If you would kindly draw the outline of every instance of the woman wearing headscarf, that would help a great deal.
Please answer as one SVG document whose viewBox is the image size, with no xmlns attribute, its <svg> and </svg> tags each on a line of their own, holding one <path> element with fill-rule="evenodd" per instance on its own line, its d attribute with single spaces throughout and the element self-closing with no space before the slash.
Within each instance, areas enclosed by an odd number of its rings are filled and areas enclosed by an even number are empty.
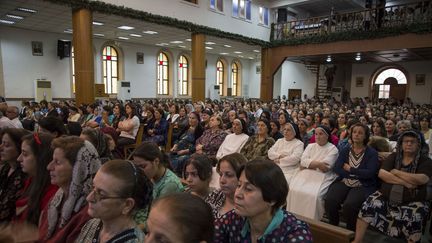
<svg viewBox="0 0 432 243">
<path fill-rule="evenodd" d="M 287 211 L 295 213 L 312 219 L 319 220 L 322 218 L 324 211 L 324 205 L 323 198 L 332 182 L 336 179 L 336 174 L 332 170 L 338 155 L 338 149 L 330 141 L 331 130 L 328 127 L 321 125 L 315 129 L 316 143 L 309 144 L 306 148 L 301 158 L 301 164 L 302 170 L 297 173 L 291 180 L 290 185 L 290 191 L 287 198 Z"/>
<path fill-rule="evenodd" d="M 247 127 L 246 123 L 243 119 L 239 119 L 237 118 L 233 121 L 233 125 L 232 127 L 233 133 L 226 136 L 224 141 L 222 143 L 217 152 L 216 157 L 218 160 L 225 156 L 236 152 L 240 152 L 240 151 L 248 139 L 249 137 L 247 134 Z"/>
<path fill-rule="evenodd" d="M 51 243 L 74 242 L 78 236 L 82 227 L 90 218 L 87 212 L 87 206 L 86 197 L 92 190 L 92 179 L 101 165 L 97 151 L 91 143 L 78 137 L 70 136 L 68 137 L 61 137 L 52 141 L 52 148 L 54 149 L 53 160 L 49 163 L 47 168 L 50 172 L 51 180 L 52 184 L 59 186 L 59 189 L 51 200 L 47 208 L 42 212 L 39 227 L 39 242 Z"/>
<path fill-rule="evenodd" d="M 379 190 L 370 195 L 363 204 L 358 216 L 356 227 L 356 236 L 354 242 L 362 242 L 363 237 L 368 226 L 370 225 L 383 233 L 392 237 L 404 238 L 409 242 L 421 242 L 422 232 L 425 226 L 425 222 L 430 211 L 430 204 L 427 199 L 427 185 L 432 175 L 432 160 L 425 154 L 421 153 L 421 140 L 420 135 L 416 132 L 411 130 L 402 132 L 398 140 L 396 152 L 390 155 L 383 163 L 379 172 L 378 176 L 383 182 Z"/>
<path fill-rule="evenodd" d="M 281 167 L 282 171 L 283 171 L 288 184 L 289 186 L 291 179 L 298 171 L 300 167 L 300 160 L 303 153 L 304 152 L 303 143 L 301 140 L 298 126 L 294 123 L 288 121 L 283 128 L 284 138 L 277 140 L 275 144 L 269 149 L 268 153 L 268 157 Z"/>
<path fill-rule="evenodd" d="M 92 143 L 92 144 L 96 149 L 99 155 L 101 163 L 103 164 L 113 158 L 109 145 L 108 137 L 100 129 L 84 128 L 81 133 L 80 137 L 83 139 L 88 141 Z"/>
</svg>

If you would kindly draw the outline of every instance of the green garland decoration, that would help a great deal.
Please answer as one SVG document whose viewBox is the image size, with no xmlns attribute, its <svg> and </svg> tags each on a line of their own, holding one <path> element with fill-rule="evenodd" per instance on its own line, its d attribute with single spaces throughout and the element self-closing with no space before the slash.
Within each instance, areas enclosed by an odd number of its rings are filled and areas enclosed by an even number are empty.
<svg viewBox="0 0 432 243">
<path fill-rule="evenodd" d="M 119 6 L 98 1 L 84 0 L 44 0 L 57 4 L 61 4 L 70 6 L 74 9 L 79 9 L 83 8 L 98 12 L 105 14 L 114 15 L 136 19 L 151 23 L 159 24 L 182 29 L 195 34 L 202 34 L 239 41 L 251 45 L 257 45 L 263 47 L 270 47 L 271 43 L 259 39 L 246 37 L 241 35 L 232 33 L 209 27 L 170 17 L 158 15 L 134 9 L 123 6 Z"/>
</svg>

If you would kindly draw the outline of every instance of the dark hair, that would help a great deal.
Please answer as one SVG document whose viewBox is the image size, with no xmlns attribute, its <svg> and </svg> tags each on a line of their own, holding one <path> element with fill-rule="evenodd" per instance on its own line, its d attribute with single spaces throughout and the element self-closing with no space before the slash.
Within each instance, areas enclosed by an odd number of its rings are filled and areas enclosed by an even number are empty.
<svg viewBox="0 0 432 243">
<path fill-rule="evenodd" d="M 262 119 L 267 119 L 267 120 L 271 119 L 271 115 L 269 111 L 267 110 L 263 110 L 260 117 L 259 116 L 260 121 Z"/>
<path fill-rule="evenodd" d="M 232 154 L 226 155 L 219 160 L 216 167 L 216 170 L 219 174 L 220 170 L 220 165 L 222 161 L 225 161 L 229 163 L 234 170 L 238 179 L 240 176 L 241 170 L 241 166 L 247 163 L 247 158 L 243 155 L 237 152 Z"/>
<path fill-rule="evenodd" d="M 68 131 L 68 133 L 69 135 L 78 136 L 81 134 L 82 130 L 81 124 L 78 122 L 68 122 L 66 126 Z"/>
<path fill-rule="evenodd" d="M 363 144 L 366 146 L 369 142 L 370 134 L 370 130 L 368 126 L 364 125 L 361 123 L 357 123 L 353 125 L 352 125 L 350 129 L 351 129 L 351 133 L 350 131 L 348 138 L 351 142 L 353 142 L 352 139 L 352 132 L 355 127 L 362 127 L 365 133 L 365 139 L 363 140 Z"/>
<path fill-rule="evenodd" d="M 385 124 L 384 124 L 383 120 L 379 119 L 377 119 L 372 123 L 372 128 L 373 126 L 373 124 L 376 123 L 377 123 L 381 130 L 382 136 L 383 137 L 387 137 L 387 132 L 385 128 Z M 372 134 L 375 136 L 376 136 L 376 134 Z M 372 131 L 373 133 L 373 130 Z"/>
<path fill-rule="evenodd" d="M 29 131 L 21 128 L 6 128 L 1 131 L 1 139 L 6 133 L 10 137 L 16 150 L 19 156 L 20 153 L 21 155 L 21 138 L 30 133 Z"/>
<path fill-rule="evenodd" d="M 154 161 L 155 159 L 159 159 L 159 164 L 167 168 L 170 168 L 170 165 L 168 156 L 162 151 L 161 151 L 156 143 L 152 142 L 145 141 L 140 144 L 135 150 L 132 155 L 133 157 L 137 157 L 142 158 L 148 161 Z"/>
<path fill-rule="evenodd" d="M 38 225 L 41 210 L 40 209 L 42 198 L 44 195 L 44 191 L 50 184 L 50 180 L 49 171 L 46 169 L 49 163 L 51 162 L 53 154 L 53 150 L 51 147 L 51 143 L 54 138 L 52 135 L 45 133 L 34 133 L 32 134 L 28 134 L 21 138 L 22 142 L 27 142 L 30 147 L 33 154 L 36 160 L 36 174 L 32 179 L 32 183 L 30 183 L 29 188 L 26 190 L 25 195 L 28 196 L 28 212 L 27 216 L 26 221 L 34 225 Z"/>
<path fill-rule="evenodd" d="M 163 109 L 159 108 L 157 108 L 156 111 L 161 115 L 161 119 L 164 119 L 165 117 L 165 113 Z"/>
<path fill-rule="evenodd" d="M 114 105 L 114 107 L 118 107 L 120 112 L 118 113 L 120 113 L 120 117 L 123 116 L 125 116 L 125 109 L 123 105 L 119 103 L 118 103 Z"/>
<path fill-rule="evenodd" d="M 107 115 L 112 115 L 112 108 L 109 106 L 105 105 L 104 107 L 103 105 L 103 111 L 105 111 L 109 114 Z"/>
<path fill-rule="evenodd" d="M 63 137 L 59 137 L 53 140 L 51 146 L 54 151 L 57 148 L 62 149 L 66 159 L 70 162 L 72 166 L 75 164 L 79 150 L 84 146 L 84 140 L 76 136 L 65 136 Z"/>
<path fill-rule="evenodd" d="M 278 118 L 281 116 L 284 116 L 285 120 L 286 124 L 287 123 L 291 121 L 291 118 L 289 114 L 284 110 L 281 112 L 280 111 Z"/>
<path fill-rule="evenodd" d="M 203 181 L 211 179 L 212 175 L 212 166 L 213 162 L 207 155 L 201 154 L 193 154 L 186 162 L 183 169 L 183 178 L 187 179 L 186 178 L 185 171 L 186 173 L 186 167 L 189 165 L 193 165 L 197 171 L 198 177 Z"/>
<path fill-rule="evenodd" d="M 118 160 L 111 160 L 102 165 L 100 170 L 111 175 L 115 177 L 123 182 L 123 186 L 117 185 L 116 190 L 119 194 L 125 197 L 133 198 L 135 202 L 134 209 L 143 209 L 151 205 L 153 197 L 152 195 L 153 191 L 153 185 L 149 179 L 144 174 L 143 170 L 136 168 L 132 161 Z"/>
<path fill-rule="evenodd" d="M 263 122 L 266 126 L 268 131 L 267 132 L 268 135 L 270 135 L 271 131 L 271 127 L 270 122 L 266 119 L 262 118 L 258 120 L 257 125 L 259 121 L 260 122 Z"/>
<path fill-rule="evenodd" d="M 274 204 L 272 207 L 272 213 L 285 204 L 288 191 L 288 185 L 286 181 L 285 177 L 280 167 L 272 161 L 264 159 L 255 159 L 245 164 L 240 168 L 240 173 L 244 172 L 247 179 L 251 184 L 257 187 L 261 190 L 264 201 L 271 203 L 274 202 Z"/>
<path fill-rule="evenodd" d="M 270 123 L 274 123 L 277 127 L 279 132 L 281 126 L 278 120 L 271 120 Z"/>
<path fill-rule="evenodd" d="M 128 105 L 132 110 L 132 113 L 130 115 L 126 114 L 128 117 L 128 118 L 132 118 L 135 114 L 136 116 L 136 106 L 132 103 L 128 103 L 125 105 L 125 109 Z M 153 115 L 154 117 L 154 113 L 153 111 Z"/>
<path fill-rule="evenodd" d="M 84 128 L 81 133 L 81 134 L 85 135 L 89 138 L 89 142 L 91 142 L 96 149 L 98 153 L 101 158 L 106 157 L 111 157 L 111 152 L 109 149 L 109 144 L 108 139 L 102 131 L 98 129 L 88 128 Z"/>
<path fill-rule="evenodd" d="M 174 222 L 181 229 L 182 238 L 182 242 L 200 242 L 204 241 L 208 243 L 212 243 L 214 235 L 214 224 L 213 226 L 214 218 L 210 206 L 197 196 L 187 193 L 175 193 L 160 198 L 153 204 L 152 209 L 159 205 L 163 208 L 162 212 Z"/>
<path fill-rule="evenodd" d="M 330 117 L 324 117 L 323 119 L 322 117 L 320 124 L 322 124 L 322 122 L 325 118 L 326 119 L 329 121 L 329 127 L 331 132 L 336 128 L 336 124 L 337 124 L 336 120 Z"/>
<path fill-rule="evenodd" d="M 51 116 L 47 116 L 47 117 L 42 118 L 38 123 L 40 127 L 41 127 L 45 130 L 49 131 L 49 132 L 53 133 L 57 132 L 57 137 L 59 137 L 65 134 L 66 134 L 66 129 L 63 123 L 59 118 Z"/>
</svg>

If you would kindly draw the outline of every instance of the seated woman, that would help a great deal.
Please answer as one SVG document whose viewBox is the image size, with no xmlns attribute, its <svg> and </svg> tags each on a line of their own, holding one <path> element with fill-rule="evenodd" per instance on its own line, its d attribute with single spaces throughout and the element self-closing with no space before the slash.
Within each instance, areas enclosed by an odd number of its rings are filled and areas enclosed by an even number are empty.
<svg viewBox="0 0 432 243">
<path fill-rule="evenodd" d="M 151 142 L 144 142 L 139 146 L 137 147 L 133 154 L 133 161 L 136 166 L 144 171 L 144 174 L 150 179 L 153 184 L 153 199 L 155 200 L 164 195 L 165 195 L 177 192 L 183 192 L 184 188 L 180 180 L 169 168 L 168 156 L 160 150 L 156 144 Z M 148 208 L 140 208 L 135 216 L 135 220 L 138 224 L 142 224 L 146 222 L 148 215 Z"/>
<path fill-rule="evenodd" d="M 151 204 L 152 198 L 152 185 L 148 178 L 144 175 L 143 171 L 137 168 L 131 161 L 117 160 L 112 160 L 104 164 L 99 170 L 93 180 L 93 189 L 89 194 L 86 199 L 89 205 L 88 209 L 88 213 L 93 219 L 89 220 L 84 226 L 76 242 L 143 242 L 145 236 L 133 219 L 134 211 L 139 208 L 143 208 Z"/>
<path fill-rule="evenodd" d="M 145 239 L 146 243 L 172 242 L 181 243 L 199 242 L 204 243 L 208 243 L 213 242 L 214 232 L 213 219 L 210 208 L 203 200 L 196 196 L 186 193 L 176 193 L 161 198 L 154 203 L 151 209 L 147 225 L 147 233 Z"/>
<path fill-rule="evenodd" d="M 118 124 L 122 121 L 126 119 L 125 113 L 125 109 L 124 108 L 121 104 L 118 103 L 114 105 L 113 112 L 113 118 L 112 123 L 110 126 L 109 124 L 105 126 L 112 127 L 115 129 L 116 129 L 118 128 Z"/>
<path fill-rule="evenodd" d="M 303 169 L 296 174 L 291 180 L 290 185 L 290 191 L 287 200 L 287 210 L 294 213 L 316 220 L 321 220 L 324 212 L 324 205 L 323 198 L 327 192 L 329 186 L 336 178 L 336 174 L 331 171 L 338 155 L 338 150 L 330 141 L 330 128 L 320 125 L 315 129 L 316 143 L 309 144 L 306 148 L 301 158 L 301 165 Z"/>
<path fill-rule="evenodd" d="M 239 182 L 238 180 L 240 175 L 240 167 L 248 162 L 242 154 L 238 153 L 232 153 L 221 158 L 217 164 L 216 169 L 219 175 L 219 179 L 220 189 L 212 191 L 206 200 L 206 201 L 212 208 L 214 218 L 216 219 L 221 218 L 225 214 L 230 211 L 234 209 L 234 194 Z"/>
<path fill-rule="evenodd" d="M 232 124 L 232 127 L 233 133 L 226 136 L 224 140 L 219 148 L 217 153 L 216 156 L 217 159 L 220 159 L 225 156 L 233 153 L 240 152 L 240 151 L 248 139 L 249 137 L 247 134 L 247 126 L 245 121 L 241 119 L 235 119 Z"/>
<path fill-rule="evenodd" d="M 278 121 L 276 120 L 272 120 L 271 122 L 270 120 L 271 130 L 270 135 L 276 142 L 279 139 L 285 137 L 282 135 L 281 128 L 281 126 Z M 282 128 L 283 128 L 286 123 L 282 126 Z"/>
<path fill-rule="evenodd" d="M 373 137 L 374 136 L 378 136 L 386 138 L 387 136 L 384 123 L 381 119 L 378 119 L 372 123 L 372 128 L 371 128 Z"/>
<path fill-rule="evenodd" d="M 183 170 L 184 168 L 184 164 L 190 156 L 192 154 L 195 152 L 195 143 L 198 138 L 203 134 L 203 129 L 200 125 L 200 121 L 199 114 L 195 112 L 191 112 L 188 116 L 189 116 L 189 125 L 185 129 L 170 151 L 170 157 L 171 165 L 174 171 L 178 175 L 182 175 Z"/>
<path fill-rule="evenodd" d="M 267 158 L 268 152 L 271 146 L 273 146 L 275 142 L 269 135 L 271 129 L 270 124 L 267 119 L 260 119 L 257 124 L 257 134 L 250 137 L 249 138 L 246 143 L 241 150 L 241 154 L 243 154 L 249 161 L 258 157 L 262 157 Z"/>
<path fill-rule="evenodd" d="M 22 170 L 20 163 L 17 160 L 22 151 L 21 150 L 21 138 L 30 133 L 26 130 L 17 128 L 6 128 L 1 131 L 0 157 L 2 164 L 0 172 L 0 223 L 6 223 L 10 221 L 15 214 L 16 207 L 15 203 L 19 197 L 18 192 L 20 192 L 24 186 L 26 175 Z"/>
<path fill-rule="evenodd" d="M 209 123 L 209 128 L 205 130 L 203 134 L 196 141 L 196 153 L 201 154 L 205 154 L 209 156 L 215 157 L 218 150 L 227 135 L 227 134 L 223 129 L 222 131 L 223 126 L 223 122 L 220 116 L 211 116 Z"/>
<path fill-rule="evenodd" d="M 172 142 L 176 141 L 184 130 L 188 125 L 188 115 L 186 112 L 186 111 L 185 107 L 180 107 L 179 109 L 179 113 L 177 118 L 173 123 Z"/>
<path fill-rule="evenodd" d="M 293 123 L 289 122 L 285 124 L 283 130 L 284 134 L 284 138 L 277 140 L 275 144 L 269 149 L 268 154 L 269 159 L 272 160 L 281 167 L 282 171 L 283 171 L 288 184 L 289 185 L 292 178 L 299 170 L 300 166 L 300 160 L 304 151 L 303 144 L 301 140 L 298 126 Z"/>
<path fill-rule="evenodd" d="M 21 163 L 22 169 L 29 177 L 26 180 L 23 190 L 19 193 L 21 196 L 16 202 L 16 214 L 14 218 L 14 224 L 26 223 L 37 227 L 39 223 L 39 218 L 42 211 L 47 205 L 58 189 L 58 186 L 51 184 L 49 172 L 46 168 L 52 159 L 53 151 L 51 147 L 51 143 L 53 139 L 51 135 L 44 133 L 36 133 L 27 135 L 22 138 L 21 149 L 21 153 L 17 160 Z"/>
<path fill-rule="evenodd" d="M 91 143 L 74 136 L 55 138 L 52 143 L 53 153 L 53 159 L 46 168 L 50 171 L 51 183 L 59 187 L 56 193 L 42 213 L 39 225 L 39 241 L 49 243 L 74 242 L 78 236 L 82 227 L 90 218 L 87 212 L 87 204 L 85 199 L 92 189 L 92 179 L 101 165 L 97 151 Z"/>
<path fill-rule="evenodd" d="M 309 143 L 311 137 L 306 131 L 307 128 L 309 123 L 306 119 L 302 118 L 297 121 L 297 122 L 299 129 L 301 139 L 304 144 L 304 148 L 306 148 Z"/>
<path fill-rule="evenodd" d="M 102 117 L 99 113 L 99 108 L 96 104 L 92 104 L 88 106 L 87 105 L 87 110 L 88 114 L 82 127 L 89 127 L 94 128 L 99 127 L 99 125 L 102 119 Z"/>
<path fill-rule="evenodd" d="M 163 146 L 165 145 L 167 140 L 168 124 L 167 120 L 164 117 L 164 111 L 159 108 L 154 111 L 154 114 L 155 118 L 154 123 L 150 124 L 150 127 L 147 127 L 145 136 L 145 140 L 148 141 L 153 142 L 159 145 L 159 146 Z"/>
<path fill-rule="evenodd" d="M 80 137 L 85 140 L 91 142 L 92 144 L 96 149 L 98 153 L 102 164 L 112 159 L 113 158 L 111 152 L 109 145 L 108 137 L 99 129 L 88 128 L 84 128 L 81 133 Z"/>
<path fill-rule="evenodd" d="M 221 218 L 215 220 L 215 243 L 239 242 L 312 242 L 312 237 L 307 224 L 295 218 L 295 216 L 281 208 L 285 202 L 286 197 L 288 193 L 288 187 L 282 171 L 275 163 L 267 160 L 255 160 L 243 165 L 240 169 L 240 173 L 239 184 L 235 192 L 234 200 L 235 204 L 235 209 L 227 213 Z"/>
<path fill-rule="evenodd" d="M 213 190 L 209 185 L 212 175 L 212 164 L 213 162 L 208 156 L 199 154 L 193 154 L 190 158 L 185 165 L 184 173 L 183 177 L 187 185 L 186 191 L 203 199 L 203 200 L 207 200 L 208 197 Z"/>
<path fill-rule="evenodd" d="M 329 128 L 331 132 L 331 143 L 332 143 L 336 146 L 338 146 L 339 142 L 339 138 L 336 136 L 337 130 L 335 127 L 336 125 L 334 119 L 328 118 L 323 118 L 321 121 L 321 125 L 325 126 Z M 315 143 L 315 134 L 313 134 L 310 139 L 309 143 Z"/>
<path fill-rule="evenodd" d="M 356 227 L 356 234 L 354 242 L 362 242 L 363 237 L 369 224 L 383 233 L 392 237 L 403 238 L 409 242 L 421 242 L 422 232 L 425 226 L 425 222 L 430 211 L 430 204 L 427 199 L 427 185 L 432 175 L 432 160 L 420 152 L 421 137 L 415 131 L 406 131 L 401 134 L 397 143 L 397 151 L 389 156 L 383 163 L 379 172 L 378 176 L 383 182 L 379 190 L 370 195 L 363 204 L 358 216 Z"/>
<path fill-rule="evenodd" d="M 341 150 L 333 170 L 338 175 L 338 179 L 329 187 L 325 200 L 325 205 L 326 213 L 331 224 L 339 226 L 339 211 L 342 205 L 343 210 L 342 214 L 346 222 L 346 228 L 354 231 L 358 213 L 362 204 L 369 195 L 376 191 L 378 187 L 378 181 L 377 174 L 379 169 L 378 156 L 378 152 L 367 145 L 369 141 L 370 132 L 368 126 L 358 123 L 351 127 L 351 131 L 349 137 L 351 145 Z"/>
<path fill-rule="evenodd" d="M 119 122 L 117 130 L 120 134 L 117 140 L 117 148 L 120 154 L 124 154 L 122 150 L 125 145 L 134 144 L 135 142 L 136 136 L 140 125 L 140 121 L 138 117 L 136 115 L 135 105 L 131 103 L 129 103 L 125 105 L 126 113 L 127 118 L 124 120 Z"/>
</svg>

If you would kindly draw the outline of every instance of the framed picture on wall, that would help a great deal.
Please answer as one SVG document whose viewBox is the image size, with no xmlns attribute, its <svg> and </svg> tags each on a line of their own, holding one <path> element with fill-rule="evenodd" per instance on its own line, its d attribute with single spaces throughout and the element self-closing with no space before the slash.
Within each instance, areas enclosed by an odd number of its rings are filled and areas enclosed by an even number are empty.
<svg viewBox="0 0 432 243">
<path fill-rule="evenodd" d="M 258 65 L 256 67 L 256 74 L 260 74 L 261 72 L 261 67 L 262 66 Z"/>
<path fill-rule="evenodd" d="M 364 78 L 362 77 L 356 77 L 356 87 L 363 87 L 364 83 Z"/>
<path fill-rule="evenodd" d="M 144 64 L 144 54 L 141 52 L 137 52 L 136 55 L 137 64 Z"/>
<path fill-rule="evenodd" d="M 420 86 L 421 85 L 425 85 L 425 81 L 426 75 L 424 74 L 416 74 L 416 85 Z"/>
<path fill-rule="evenodd" d="M 32 46 L 32 55 L 35 56 L 43 56 L 43 42 L 37 41 L 33 41 L 31 42 Z"/>
</svg>

